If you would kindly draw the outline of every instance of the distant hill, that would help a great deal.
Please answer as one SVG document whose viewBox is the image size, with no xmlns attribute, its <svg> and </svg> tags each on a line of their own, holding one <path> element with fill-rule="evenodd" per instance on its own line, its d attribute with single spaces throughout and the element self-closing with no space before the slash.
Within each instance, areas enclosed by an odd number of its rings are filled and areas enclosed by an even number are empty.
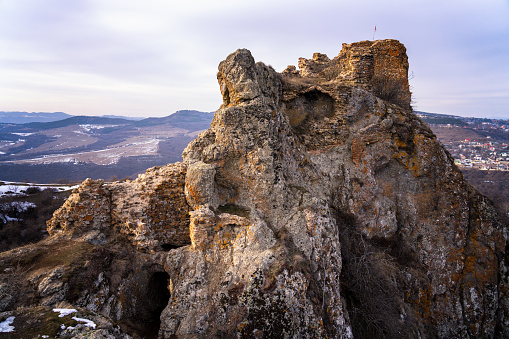
<svg viewBox="0 0 509 339">
<path fill-rule="evenodd" d="M 36 122 L 25 124 L 23 124 L 23 127 L 34 129 L 40 129 L 44 130 L 48 129 L 64 127 L 74 125 L 94 124 L 99 125 L 128 125 L 133 123 L 133 121 L 121 118 L 111 118 L 91 116 L 74 116 L 69 118 L 61 120 L 50 122 Z"/>
<path fill-rule="evenodd" d="M 499 125 L 505 125 L 509 124 L 509 120 L 505 119 L 491 118 L 487 118 L 465 117 L 446 114 L 424 112 L 420 111 L 414 111 L 423 121 L 429 124 L 436 125 L 449 125 L 462 127 L 465 126 L 478 125 L 483 123 Z"/>
<path fill-rule="evenodd" d="M 141 120 L 146 118 L 140 117 L 130 117 L 126 116 L 110 115 L 103 115 L 99 117 L 106 118 L 119 118 L 128 120 L 132 120 L 136 121 Z"/>
<path fill-rule="evenodd" d="M 71 117 L 73 116 L 62 112 L 47 113 L 43 112 L 12 112 L 0 111 L 0 123 L 5 123 L 22 124 L 34 122 L 48 122 L 57 121 Z"/>
<path fill-rule="evenodd" d="M 415 111 L 416 114 L 420 115 L 421 119 L 425 122 L 429 124 L 440 125 L 444 125 L 448 124 L 458 126 L 466 126 L 468 125 L 464 118 L 452 115 L 440 114 Z"/>
<path fill-rule="evenodd" d="M 139 126 L 150 125 L 156 125 L 163 121 L 164 123 L 175 122 L 176 124 L 185 123 L 199 124 L 211 120 L 214 112 L 203 112 L 192 110 L 180 110 L 168 116 L 159 118 L 154 118 L 132 117 L 116 115 L 88 116 L 76 116 L 61 112 L 55 112 L 51 113 L 47 112 L 20 112 L 0 111 L 0 124 L 16 124 L 43 123 L 54 122 L 66 119 L 78 117 L 83 120 L 84 118 L 97 119 L 121 119 L 131 121 L 146 121 Z"/>
<path fill-rule="evenodd" d="M 168 116 L 159 118 L 149 118 L 138 121 L 134 123 L 135 126 L 142 127 L 155 126 L 165 124 L 169 124 L 173 126 L 185 129 L 196 130 L 208 129 L 212 120 L 213 116 L 213 112 L 209 113 L 192 110 L 182 110 L 174 113 Z"/>
</svg>

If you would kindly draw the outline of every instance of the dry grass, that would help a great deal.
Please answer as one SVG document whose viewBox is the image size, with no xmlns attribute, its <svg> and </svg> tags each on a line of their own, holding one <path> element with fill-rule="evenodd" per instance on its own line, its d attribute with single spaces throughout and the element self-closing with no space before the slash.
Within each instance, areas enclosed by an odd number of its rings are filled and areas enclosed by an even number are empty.
<svg viewBox="0 0 509 339">
<path fill-rule="evenodd" d="M 39 307 L 27 308 L 20 308 L 16 310 L 14 314 L 15 318 L 12 326 L 14 326 L 15 330 L 8 334 L 8 338 L 18 339 L 33 338 L 40 338 L 44 335 L 50 338 L 56 338 L 58 333 L 61 331 L 61 324 L 67 327 L 71 326 L 75 326 L 79 323 L 71 318 L 75 316 L 84 316 L 81 314 L 76 313 L 63 317 L 58 317 L 60 313 L 53 312 L 51 308 L 38 306 Z"/>
</svg>

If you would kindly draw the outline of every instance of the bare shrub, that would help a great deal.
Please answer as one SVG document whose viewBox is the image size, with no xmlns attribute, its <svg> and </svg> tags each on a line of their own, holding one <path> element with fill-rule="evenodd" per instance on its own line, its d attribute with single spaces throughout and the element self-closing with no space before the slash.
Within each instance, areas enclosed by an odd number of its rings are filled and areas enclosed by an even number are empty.
<svg viewBox="0 0 509 339">
<path fill-rule="evenodd" d="M 397 297 L 401 292 L 394 273 L 399 270 L 397 261 L 389 254 L 390 248 L 380 249 L 364 238 L 356 226 L 355 217 L 336 210 L 336 218 L 340 235 L 342 260 L 342 294 L 345 299 L 352 326 L 354 338 L 391 338 L 416 337 L 417 325 L 414 317 L 410 314 L 405 314 L 406 320 L 402 321 L 402 303 Z"/>
<path fill-rule="evenodd" d="M 326 81 L 331 81 L 339 78 L 341 73 L 341 67 L 340 69 L 339 65 L 330 65 L 332 66 L 325 68 L 321 73 L 320 71 L 319 76 L 323 77 Z"/>
<path fill-rule="evenodd" d="M 47 235 L 46 228 L 46 221 L 52 217 L 54 211 L 61 206 L 70 192 L 58 192 L 52 188 L 47 188 L 43 190 L 36 188 L 29 187 L 27 190 L 27 196 L 4 196 L 0 197 L 0 252 L 39 241 Z"/>
<path fill-rule="evenodd" d="M 373 93 L 379 98 L 388 102 L 399 106 L 405 109 L 411 109 L 410 94 L 407 83 L 406 83 L 401 79 L 397 79 L 381 76 L 374 76 L 371 81 L 370 85 Z"/>
<path fill-rule="evenodd" d="M 37 186 L 31 186 L 29 187 L 25 190 L 26 195 L 27 194 L 30 195 L 35 194 L 40 192 L 42 190 Z"/>
</svg>

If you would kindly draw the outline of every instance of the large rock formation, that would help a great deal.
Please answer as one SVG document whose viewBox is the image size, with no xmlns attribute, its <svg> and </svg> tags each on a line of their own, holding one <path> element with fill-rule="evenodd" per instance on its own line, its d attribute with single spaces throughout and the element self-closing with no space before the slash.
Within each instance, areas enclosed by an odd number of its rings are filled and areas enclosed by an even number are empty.
<svg viewBox="0 0 509 339">
<path fill-rule="evenodd" d="M 6 311 L 17 305 L 73 305 L 108 317 L 132 334 L 154 335 L 164 338 L 298 338 L 407 337 L 474 338 L 508 337 L 507 270 L 505 264 L 506 228 L 498 220 L 491 203 L 466 183 L 452 159 L 433 134 L 411 111 L 406 50 L 401 43 L 391 40 L 345 44 L 340 54 L 332 59 L 316 52 L 312 59 L 299 59 L 299 70 L 291 65 L 281 74 L 253 59 L 249 51 L 241 48 L 219 64 L 218 80 L 224 103 L 215 115 L 211 127 L 185 148 L 184 162 L 151 169 L 132 182 L 108 184 L 87 179 L 47 224 L 52 236 L 40 244 L 0 255 L 1 266 L 15 265 L 15 258 L 25 258 L 19 276 L 28 278 L 25 288 L 31 291 L 22 295 L 13 288 L 0 288 L 0 306 Z M 154 329 L 149 334 L 140 325 Z M 61 251 L 65 245 L 73 251 Z"/>
</svg>

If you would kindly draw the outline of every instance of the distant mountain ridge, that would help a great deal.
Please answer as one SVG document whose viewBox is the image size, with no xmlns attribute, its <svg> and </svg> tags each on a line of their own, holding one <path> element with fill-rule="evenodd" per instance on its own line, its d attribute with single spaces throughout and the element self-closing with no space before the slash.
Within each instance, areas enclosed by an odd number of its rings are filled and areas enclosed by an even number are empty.
<svg viewBox="0 0 509 339">
<path fill-rule="evenodd" d="M 99 119 L 118 119 L 127 120 L 127 123 L 136 122 L 135 125 L 140 126 L 154 126 L 163 123 L 170 123 L 175 126 L 182 127 L 178 124 L 184 124 L 181 126 L 189 127 L 188 123 L 194 124 L 211 120 L 214 112 L 204 112 L 193 110 L 180 110 L 165 117 L 151 117 L 147 118 L 141 117 L 131 117 L 113 114 L 98 116 L 78 116 L 69 114 L 62 112 L 30 112 L 8 111 L 0 111 L 0 124 L 16 124 L 43 123 L 54 122 L 67 119 L 76 118 L 76 120 L 70 120 L 67 122 L 77 122 L 78 120 L 95 119 L 95 122 L 78 122 L 81 123 L 106 123 L 106 120 L 96 120 Z M 446 119 L 452 119 L 453 124 L 460 122 L 482 120 L 490 121 L 495 120 L 507 121 L 509 119 L 503 118 L 485 118 L 465 117 L 451 114 L 433 113 L 420 111 L 416 110 L 415 113 L 429 123 L 437 123 L 442 124 L 446 123 Z"/>
<path fill-rule="evenodd" d="M 213 117 L 213 112 L 204 112 L 193 110 L 181 110 L 164 117 L 134 118 L 113 115 L 95 116 L 75 116 L 60 112 L 52 113 L 3 112 L 0 112 L 0 124 L 15 124 L 18 126 L 12 126 L 7 129 L 15 131 L 21 128 L 26 129 L 47 129 L 63 127 L 79 124 L 128 125 L 139 127 L 155 126 L 165 124 L 190 130 L 196 130 L 208 128 Z M 24 120 L 31 120 L 33 121 L 20 122 Z"/>
<path fill-rule="evenodd" d="M 73 116 L 62 112 L 55 112 L 51 113 L 45 112 L 31 112 L 4 111 L 0 111 L 0 123 L 4 123 L 21 124 L 35 122 L 48 122 L 57 121 L 71 117 Z"/>
<path fill-rule="evenodd" d="M 72 115 L 62 112 L 29 112 L 7 111 L 0 111 L 0 124 L 17 124 L 40 123 L 54 122 L 71 118 L 77 118 L 84 119 L 88 118 L 101 119 L 121 119 L 131 121 L 143 121 L 149 119 L 145 124 L 157 124 L 168 119 L 168 122 L 174 122 L 179 123 L 182 118 L 185 122 L 196 123 L 198 119 L 203 122 L 210 119 L 206 117 L 204 118 L 202 114 L 211 114 L 214 112 L 204 112 L 193 110 L 180 110 L 165 117 L 152 117 L 148 118 L 140 117 L 131 117 L 109 114 L 111 115 L 93 116 L 80 116 Z"/>
<path fill-rule="evenodd" d="M 141 127 L 142 126 L 154 126 L 164 124 L 169 124 L 173 126 L 186 129 L 190 129 L 194 130 L 201 129 L 205 126 L 208 128 L 213 118 L 214 112 L 209 113 L 192 110 L 182 110 L 174 113 L 168 116 L 159 118 L 149 118 L 137 121 L 133 125 Z"/>
<path fill-rule="evenodd" d="M 133 121 L 120 118 L 109 118 L 90 116 L 74 116 L 66 119 L 49 122 L 34 122 L 23 124 L 19 124 L 27 128 L 42 129 L 48 129 L 62 127 L 79 124 L 106 124 L 127 125 L 133 123 Z"/>
</svg>

